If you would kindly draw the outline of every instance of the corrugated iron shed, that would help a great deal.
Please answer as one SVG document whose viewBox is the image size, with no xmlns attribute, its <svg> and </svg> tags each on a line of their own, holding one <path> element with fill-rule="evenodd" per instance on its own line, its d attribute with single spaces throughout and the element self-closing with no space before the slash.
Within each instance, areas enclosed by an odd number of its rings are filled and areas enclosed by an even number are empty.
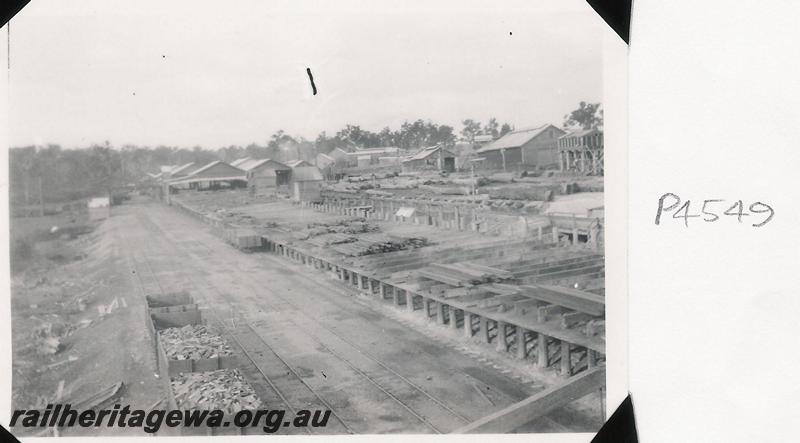
<svg viewBox="0 0 800 443">
<path fill-rule="evenodd" d="M 504 149 L 521 147 L 553 125 L 551 124 L 547 124 L 537 127 L 514 131 L 510 132 L 499 139 L 475 151 L 479 153 Z"/>
</svg>

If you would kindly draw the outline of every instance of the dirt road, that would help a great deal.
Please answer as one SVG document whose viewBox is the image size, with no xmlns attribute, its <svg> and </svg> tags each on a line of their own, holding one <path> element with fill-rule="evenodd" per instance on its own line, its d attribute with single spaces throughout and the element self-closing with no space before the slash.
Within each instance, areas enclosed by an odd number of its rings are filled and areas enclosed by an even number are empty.
<svg viewBox="0 0 800 443">
<path fill-rule="evenodd" d="M 334 414 L 327 429 L 317 433 L 445 433 L 524 398 L 534 392 L 531 388 L 491 366 L 380 313 L 378 307 L 339 283 L 320 274 L 270 255 L 261 253 L 246 254 L 231 247 L 215 236 L 206 225 L 166 206 L 154 203 L 139 202 L 114 209 L 118 239 L 145 282 L 159 286 L 162 291 L 189 290 L 204 307 L 204 318 L 224 326 L 227 335 L 240 345 L 238 350 L 244 373 L 270 408 L 330 408 Z M 540 431 L 564 430 L 551 420 L 540 420 Z"/>
</svg>

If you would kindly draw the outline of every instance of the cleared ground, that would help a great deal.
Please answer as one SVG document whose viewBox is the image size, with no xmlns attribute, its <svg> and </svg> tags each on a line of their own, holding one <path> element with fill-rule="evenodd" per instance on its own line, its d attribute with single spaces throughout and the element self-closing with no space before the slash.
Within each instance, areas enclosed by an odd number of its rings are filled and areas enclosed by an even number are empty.
<svg viewBox="0 0 800 443">
<path fill-rule="evenodd" d="M 370 305 L 336 282 L 267 254 L 246 254 L 229 246 L 212 234 L 209 227 L 173 209 L 154 203 L 140 203 L 116 208 L 114 218 L 125 251 L 148 280 L 155 280 L 163 291 L 189 289 L 207 308 L 204 317 L 225 326 L 228 336 L 239 342 L 244 372 L 270 407 L 306 408 L 315 407 L 333 409 L 334 415 L 326 432 L 381 433 L 417 433 L 448 432 L 526 397 L 539 390 L 542 386 L 531 386 L 509 375 L 510 371 L 483 363 L 443 341 L 435 340 L 381 313 L 380 307 Z M 564 431 L 557 412 L 552 417 L 539 420 L 533 424 L 536 431 Z M 572 430 L 596 428 L 594 423 L 571 419 L 569 425 Z"/>
</svg>

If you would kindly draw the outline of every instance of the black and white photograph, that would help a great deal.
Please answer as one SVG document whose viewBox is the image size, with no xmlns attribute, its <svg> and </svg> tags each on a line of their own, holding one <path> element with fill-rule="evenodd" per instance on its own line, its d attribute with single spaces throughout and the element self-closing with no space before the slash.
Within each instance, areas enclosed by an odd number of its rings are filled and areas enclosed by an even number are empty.
<svg viewBox="0 0 800 443">
<path fill-rule="evenodd" d="M 482 2 L 243 1 L 236 2 L 33 0 L 4 27 L 7 75 L 10 344 L 10 430 L 17 436 L 185 436 L 397 434 L 581 434 L 584 442 L 597 432 L 620 401 L 609 404 L 608 379 L 625 376 L 626 364 L 607 343 L 605 331 L 627 327 L 607 317 L 607 306 L 626 296 L 607 273 L 607 171 L 626 173 L 606 161 L 628 149 L 607 119 L 623 120 L 624 98 L 604 88 L 621 57 L 607 58 L 609 26 L 585 1 L 557 0 Z"/>
</svg>

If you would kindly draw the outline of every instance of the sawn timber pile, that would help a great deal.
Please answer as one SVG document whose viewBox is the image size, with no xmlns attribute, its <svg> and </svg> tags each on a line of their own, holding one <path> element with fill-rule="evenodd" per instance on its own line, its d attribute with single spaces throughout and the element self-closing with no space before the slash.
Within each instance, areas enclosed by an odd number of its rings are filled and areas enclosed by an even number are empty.
<svg viewBox="0 0 800 443">
<path fill-rule="evenodd" d="M 302 230 L 292 232 L 293 237 L 300 240 L 306 240 L 318 236 L 328 234 L 359 234 L 379 231 L 379 227 L 365 222 L 365 219 L 352 219 L 333 224 L 317 223 L 309 224 L 307 228 Z"/>
<path fill-rule="evenodd" d="M 477 285 L 487 283 L 506 282 L 514 279 L 514 275 L 508 271 L 496 268 L 466 262 L 450 264 L 432 263 L 427 267 L 417 271 L 418 275 L 425 278 L 454 286 L 458 286 Z"/>
</svg>

